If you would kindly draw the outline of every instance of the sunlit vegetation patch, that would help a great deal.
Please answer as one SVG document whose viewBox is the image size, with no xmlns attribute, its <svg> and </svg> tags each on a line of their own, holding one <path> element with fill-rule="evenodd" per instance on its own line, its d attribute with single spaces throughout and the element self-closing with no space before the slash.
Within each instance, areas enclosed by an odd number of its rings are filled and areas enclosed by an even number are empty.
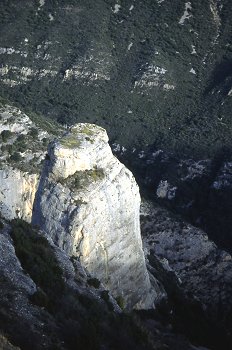
<svg viewBox="0 0 232 350">
<path fill-rule="evenodd" d="M 72 175 L 71 175 L 64 179 L 59 179 L 59 182 L 64 185 L 68 187 L 72 190 L 84 189 L 86 187 L 91 183 L 99 181 L 103 179 L 105 175 L 104 170 L 98 167 L 88 170 L 81 171 L 77 171 Z"/>
</svg>

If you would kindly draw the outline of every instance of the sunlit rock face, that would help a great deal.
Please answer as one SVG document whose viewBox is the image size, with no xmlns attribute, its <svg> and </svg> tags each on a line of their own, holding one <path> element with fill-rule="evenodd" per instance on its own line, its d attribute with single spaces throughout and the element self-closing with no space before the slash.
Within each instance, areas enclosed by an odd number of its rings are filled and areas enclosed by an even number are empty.
<svg viewBox="0 0 232 350">
<path fill-rule="evenodd" d="M 115 297 L 123 297 L 128 308 L 135 307 L 151 308 L 154 300 L 158 298 L 160 292 L 159 288 L 152 288 L 146 268 L 140 233 L 139 211 L 140 205 L 140 196 L 138 187 L 131 172 L 113 156 L 108 141 L 108 137 L 105 130 L 93 124 L 77 124 L 61 139 L 52 143 L 49 150 L 48 159 L 45 165 L 38 190 L 34 208 L 33 222 L 40 225 L 42 229 L 50 235 L 55 243 L 61 247 L 71 256 L 78 256 L 82 264 L 87 268 L 90 273 L 100 279 Z"/>
<path fill-rule="evenodd" d="M 0 214 L 5 218 L 9 220 L 15 218 L 20 218 L 28 222 L 32 221 L 31 220 L 33 204 L 38 183 L 40 170 L 42 166 L 42 162 L 45 156 L 48 141 L 50 136 L 47 131 L 43 130 L 39 127 L 24 113 L 18 108 L 8 105 L 0 105 L 0 144 L 1 148 L 0 155 Z"/>
<path fill-rule="evenodd" d="M 1 186 L 0 199 L 0 211 L 2 216 L 8 219 L 12 219 L 18 217 L 23 219 L 28 222 L 32 221 L 31 220 L 33 204 L 37 187 L 39 175 L 33 174 L 24 173 L 18 169 L 14 169 L 10 167 L 6 167 L 0 171 L 0 182 Z"/>
</svg>

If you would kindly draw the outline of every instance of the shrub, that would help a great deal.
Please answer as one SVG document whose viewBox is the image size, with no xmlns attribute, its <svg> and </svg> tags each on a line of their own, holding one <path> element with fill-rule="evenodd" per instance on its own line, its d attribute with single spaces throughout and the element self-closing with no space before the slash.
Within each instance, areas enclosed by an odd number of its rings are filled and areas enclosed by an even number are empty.
<svg viewBox="0 0 232 350">
<path fill-rule="evenodd" d="M 19 142 L 23 142 L 27 139 L 26 138 L 24 134 L 20 134 L 17 138 L 17 141 Z"/>
<path fill-rule="evenodd" d="M 112 303 L 110 301 L 109 295 L 109 291 L 105 290 L 101 292 L 101 297 L 106 303 L 108 307 L 109 311 L 113 311 L 114 308 L 113 307 Z"/>
<path fill-rule="evenodd" d="M 87 281 L 87 283 L 91 286 L 92 286 L 97 289 L 100 287 L 100 281 L 96 278 L 89 278 Z"/>
<path fill-rule="evenodd" d="M 9 130 L 3 130 L 1 133 L 1 137 L 3 142 L 5 142 L 11 137 L 13 133 Z"/>
<path fill-rule="evenodd" d="M 33 127 L 30 129 L 29 135 L 33 137 L 34 138 L 38 137 L 38 129 L 37 129 Z"/>
<path fill-rule="evenodd" d="M 23 152 L 28 148 L 25 142 L 25 138 L 18 137 L 16 141 L 14 142 L 13 146 L 15 151 L 18 152 Z M 19 136 L 23 136 L 25 135 L 21 135 Z"/>
<path fill-rule="evenodd" d="M 59 266 L 53 250 L 46 239 L 43 237 L 29 224 L 20 219 L 15 219 L 11 221 L 12 226 L 11 235 L 13 239 L 16 253 L 23 267 L 34 281 L 41 289 L 32 299 L 38 302 L 47 302 L 44 292 L 47 296 L 51 307 L 57 300 L 58 300 L 64 289 L 64 284 L 62 276 L 62 271 Z"/>
<path fill-rule="evenodd" d="M 125 308 L 125 301 L 123 297 L 122 296 L 118 296 L 114 299 L 116 299 L 117 303 L 122 310 Z"/>
<path fill-rule="evenodd" d="M 99 168 L 93 168 L 93 169 L 81 171 L 77 171 L 72 175 L 71 175 L 64 179 L 59 179 L 60 183 L 68 187 L 73 190 L 83 189 L 83 188 L 87 187 L 90 183 L 99 181 L 103 179 L 105 175 L 103 169 Z"/>
<path fill-rule="evenodd" d="M 12 154 L 13 150 L 13 145 L 9 144 L 5 144 L 7 145 L 2 145 L 1 147 L 1 151 L 4 152 L 6 151 L 7 152 L 10 154 Z"/>
<path fill-rule="evenodd" d="M 21 153 L 15 152 L 10 156 L 10 160 L 15 161 L 13 162 L 17 162 L 21 160 L 22 158 L 20 154 Z"/>
<path fill-rule="evenodd" d="M 42 289 L 38 288 L 38 289 L 30 298 L 31 302 L 34 304 L 38 306 L 47 308 L 49 304 L 49 299 L 47 295 Z"/>
</svg>

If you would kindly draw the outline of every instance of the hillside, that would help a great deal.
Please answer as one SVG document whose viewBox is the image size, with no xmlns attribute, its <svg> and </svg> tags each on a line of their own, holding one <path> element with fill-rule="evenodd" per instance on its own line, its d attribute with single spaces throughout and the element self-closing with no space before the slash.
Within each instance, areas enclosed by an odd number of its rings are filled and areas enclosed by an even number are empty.
<svg viewBox="0 0 232 350">
<path fill-rule="evenodd" d="M 2 0 L 0 6 L 0 28 L 1 32 L 0 45 L 1 64 L 0 73 L 0 95 L 28 109 L 38 112 L 65 124 L 72 124 L 76 122 L 91 122 L 105 127 L 112 140 L 131 147 L 151 144 L 183 154 L 208 155 L 225 146 L 231 147 L 231 136 L 232 124 L 230 116 L 232 103 L 232 54 L 230 21 L 232 13 L 232 4 L 230 0 L 196 0 L 189 2 L 181 0 L 123 0 L 119 1 L 105 0 L 47 0 L 33 1 Z"/>
<path fill-rule="evenodd" d="M 232 0 L 0 0 L 0 286 L 0 350 L 23 349 L 80 350 L 134 349 L 143 350 L 225 350 L 232 349 L 232 220 L 231 216 L 232 200 L 232 25 Z"/>
<path fill-rule="evenodd" d="M 139 217 L 140 196 L 138 187 L 131 173 L 112 155 L 105 130 L 95 125 L 79 124 L 65 131 L 35 115 L 29 116 L 17 108 L 6 105 L 0 109 L 1 152 L 0 175 L 0 291 L 0 348 L 4 350 L 12 349 L 16 346 L 22 349 L 68 349 L 124 349 L 178 349 L 189 350 L 198 349 L 189 343 L 206 345 L 215 350 L 218 343 L 224 349 L 230 340 L 216 323 L 209 320 L 207 314 L 202 312 L 202 298 L 192 306 L 194 295 L 187 296 L 187 288 L 181 288 L 178 276 L 153 253 L 151 264 L 145 259 L 140 232 Z M 230 287 L 230 259 L 223 265 L 219 259 L 214 268 L 210 269 L 209 276 L 221 267 L 228 282 L 223 290 L 226 302 Z M 199 267 L 189 274 L 195 290 L 195 274 L 198 279 L 203 275 Z M 214 249 L 216 257 L 231 257 Z M 196 232 L 196 242 L 200 243 L 202 235 Z M 205 249 L 206 256 L 210 253 L 212 242 Z M 152 244 L 153 236 L 149 226 L 148 234 L 152 236 L 147 242 Z M 146 255 L 151 250 L 144 239 Z M 207 299 L 211 307 L 211 293 Z M 210 337 L 212 326 L 214 330 L 214 336 Z M 182 313 L 183 307 L 191 312 Z M 196 321 L 199 326 L 192 328 Z M 204 326 L 204 334 L 199 330 Z M 219 305 L 214 299 L 213 304 Z M 46 145 L 51 140 L 47 150 Z"/>
</svg>

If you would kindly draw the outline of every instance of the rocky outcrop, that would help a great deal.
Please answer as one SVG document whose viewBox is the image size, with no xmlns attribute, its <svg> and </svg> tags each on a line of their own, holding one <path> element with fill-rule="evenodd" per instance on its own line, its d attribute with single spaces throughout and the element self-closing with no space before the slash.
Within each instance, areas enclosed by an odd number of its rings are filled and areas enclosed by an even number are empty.
<svg viewBox="0 0 232 350">
<path fill-rule="evenodd" d="M 19 348 L 12 345 L 8 340 L 8 339 L 1 334 L 0 335 L 0 345 L 2 350 L 20 350 Z"/>
<path fill-rule="evenodd" d="M 1 122 L 0 127 L 0 136 L 2 143 L 0 159 L 0 211 L 2 216 L 7 219 L 20 218 L 31 223 L 35 195 L 38 190 L 33 222 L 39 224 L 68 255 L 79 257 L 84 266 L 92 273 L 104 282 L 107 288 L 114 290 L 114 296 L 124 298 L 128 306 L 150 307 L 157 296 L 152 289 L 145 265 L 140 235 L 139 218 L 140 197 L 138 188 L 132 175 L 112 154 L 105 131 L 99 127 L 83 124 L 72 128 L 71 132 L 61 139 L 51 144 L 45 167 L 41 179 L 40 173 L 48 142 L 52 136 L 34 122 L 17 108 L 9 106 L 0 107 Z M 135 282 L 140 286 L 137 291 L 133 293 Z M 41 125 L 48 126 L 40 121 Z"/>
<path fill-rule="evenodd" d="M 139 190 L 134 178 L 130 171 L 114 157 L 108 144 L 108 137 L 105 130 L 92 124 L 77 124 L 61 139 L 52 143 L 48 153 L 48 159 L 44 168 L 36 198 L 33 217 L 33 223 L 37 224 L 52 237 L 54 242 L 65 250 L 68 255 L 78 257 L 89 272 L 100 279 L 106 287 L 110 289 L 115 297 L 123 297 L 128 307 L 140 307 L 147 308 L 152 307 L 154 300 L 158 298 L 158 293 L 162 294 L 159 288 L 152 289 L 145 263 L 140 232 L 139 212 L 140 204 Z"/>
<path fill-rule="evenodd" d="M 25 173 L 17 169 L 13 169 L 12 167 L 3 167 L 5 168 L 0 170 L 0 182 L 1 186 L 0 195 L 0 209 L 1 215 L 10 220 L 14 218 L 21 218 L 28 222 L 32 221 L 31 220 L 33 204 L 39 178 L 39 174 L 31 174 Z"/>
<path fill-rule="evenodd" d="M 31 149 L 33 144 L 38 146 L 38 130 L 28 116 L 23 113 L 17 108 L 6 105 L 6 106 L 0 108 L 0 135 L 1 143 L 0 166 L 0 211 L 2 216 L 8 219 L 21 218 L 29 222 L 31 221 L 32 211 L 35 194 L 37 187 L 39 175 L 38 174 L 37 166 L 43 157 L 43 147 L 38 147 L 37 154 Z M 30 135 L 32 131 L 36 134 L 33 135 L 33 143 L 30 139 Z M 41 137 L 46 136 L 46 133 L 42 133 Z M 30 142 L 30 146 L 26 144 Z M 31 169 L 33 173 L 29 173 Z"/>
<path fill-rule="evenodd" d="M 21 218 L 28 222 L 31 222 L 32 211 L 35 195 L 37 188 L 40 172 L 48 143 L 51 136 L 48 132 L 40 127 L 18 108 L 7 105 L 0 107 L 0 139 L 1 143 L 0 166 L 0 212 L 2 216 L 8 219 Z M 41 124 L 44 126 L 41 119 Z"/>
</svg>

